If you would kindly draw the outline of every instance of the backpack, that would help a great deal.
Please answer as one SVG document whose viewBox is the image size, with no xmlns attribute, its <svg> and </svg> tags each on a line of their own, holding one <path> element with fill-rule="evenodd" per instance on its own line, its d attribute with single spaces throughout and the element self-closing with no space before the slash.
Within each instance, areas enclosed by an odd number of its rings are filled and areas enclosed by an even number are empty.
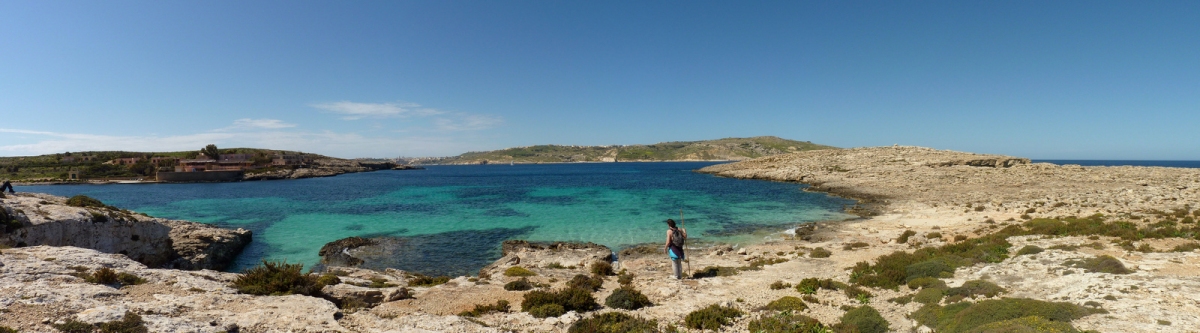
<svg viewBox="0 0 1200 333">
<path fill-rule="evenodd" d="M 677 229 L 672 229 L 671 241 L 671 245 L 676 247 L 682 249 L 684 245 L 685 237 L 680 230 L 676 228 Z"/>
</svg>

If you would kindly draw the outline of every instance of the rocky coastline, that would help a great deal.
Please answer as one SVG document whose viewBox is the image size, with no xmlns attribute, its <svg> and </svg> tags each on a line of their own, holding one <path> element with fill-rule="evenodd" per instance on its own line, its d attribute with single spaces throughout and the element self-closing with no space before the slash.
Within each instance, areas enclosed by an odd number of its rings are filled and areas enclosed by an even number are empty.
<svg viewBox="0 0 1200 333">
<path fill-rule="evenodd" d="M 908 147 L 874 147 L 800 152 L 708 167 L 698 171 L 719 176 L 804 183 L 812 190 L 855 199 L 861 204 L 847 209 L 863 218 L 847 221 L 805 224 L 774 241 L 742 247 L 723 244 L 692 245 L 688 247 L 691 279 L 677 280 L 669 277 L 670 265 L 656 244 L 622 250 L 614 259 L 613 250 L 597 244 L 508 241 L 501 245 L 502 257 L 472 276 L 438 278 L 392 269 L 377 271 L 356 268 L 359 252 L 371 249 L 372 238 L 339 240 L 323 247 L 324 271 L 341 279 L 320 289 L 325 297 L 245 295 L 229 286 L 238 274 L 151 268 L 126 256 L 67 246 L 33 246 L 0 250 L 0 324 L 24 332 L 53 332 L 49 325 L 71 319 L 95 324 L 119 319 L 127 312 L 140 314 L 151 331 L 226 332 L 565 332 L 603 314 L 617 313 L 651 321 L 658 331 L 704 332 L 690 326 L 694 313 L 711 306 L 739 310 L 715 330 L 742 333 L 771 319 L 803 315 L 839 332 L 856 323 L 854 314 L 869 306 L 881 319 L 866 332 L 909 332 L 956 331 L 928 312 L 992 304 L 1047 304 L 1073 309 L 1079 315 L 1051 320 L 1033 315 L 989 324 L 996 329 L 1119 332 L 1192 332 L 1200 320 L 1200 256 L 1196 220 L 1200 218 L 1200 170 L 1147 167 L 1087 167 L 1030 163 L 1028 159 Z M 563 290 L 579 283 L 591 286 L 591 297 L 602 304 L 621 290 L 638 290 L 653 305 L 630 310 L 604 305 L 594 309 L 535 316 L 521 307 L 534 293 Z M 923 279 L 936 286 L 879 287 L 881 281 L 865 279 L 885 269 L 884 264 L 920 252 L 981 248 L 986 252 L 963 252 L 947 271 Z M 103 266 L 144 277 L 145 284 L 116 287 L 91 284 L 78 277 L 78 270 L 95 271 Z M 1124 271 L 1094 271 L 1083 263 L 1109 257 Z M 1088 231 L 1053 228 L 1067 221 L 1100 229 Z M 35 194 L 21 194 L 23 216 L 29 216 Z M 786 317 L 776 306 L 789 297 L 796 300 Z M 623 276 L 605 276 L 604 263 Z M 485 308 L 502 302 L 510 309 Z M 993 291 L 974 291 L 978 286 L 995 287 Z M 510 289 L 525 284 L 534 290 Z"/>
</svg>

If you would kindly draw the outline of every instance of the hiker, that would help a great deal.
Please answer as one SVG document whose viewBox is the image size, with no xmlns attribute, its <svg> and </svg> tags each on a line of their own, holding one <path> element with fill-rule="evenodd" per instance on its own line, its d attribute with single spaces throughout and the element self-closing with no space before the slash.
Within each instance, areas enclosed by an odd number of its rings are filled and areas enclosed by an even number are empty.
<svg viewBox="0 0 1200 333">
<path fill-rule="evenodd" d="M 1 186 L 0 184 L 0 193 L 4 192 L 5 188 L 11 194 L 15 194 L 15 192 L 11 183 L 9 180 L 5 180 Z"/>
<path fill-rule="evenodd" d="M 665 249 L 673 262 L 674 272 L 676 279 L 682 279 L 682 262 L 685 258 L 683 247 L 687 236 L 686 230 L 677 227 L 674 220 L 669 219 L 665 221 L 669 227 L 667 234 Z"/>
</svg>

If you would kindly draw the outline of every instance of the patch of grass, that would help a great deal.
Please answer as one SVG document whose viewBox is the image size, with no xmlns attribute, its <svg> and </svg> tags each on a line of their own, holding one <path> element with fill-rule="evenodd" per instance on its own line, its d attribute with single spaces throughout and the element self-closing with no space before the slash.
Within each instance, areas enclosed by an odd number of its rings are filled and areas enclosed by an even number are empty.
<svg viewBox="0 0 1200 333">
<path fill-rule="evenodd" d="M 83 273 L 87 268 L 79 267 L 85 270 L 80 272 L 76 267 L 77 274 L 72 274 L 82 278 L 87 282 L 96 284 L 125 286 L 128 285 L 140 285 L 147 281 L 133 274 L 124 272 L 118 272 L 107 267 L 103 267 L 89 274 Z"/>
<path fill-rule="evenodd" d="M 595 275 L 600 276 L 609 276 L 616 275 L 610 263 L 605 261 L 598 261 L 593 263 L 590 267 L 590 271 Z"/>
<path fill-rule="evenodd" d="M 946 260 L 928 260 L 909 265 L 905 267 L 906 281 L 919 278 L 932 277 L 952 277 L 955 269 L 952 265 L 946 262 Z"/>
<path fill-rule="evenodd" d="M 909 303 L 913 301 L 914 297 L 914 295 L 903 295 L 905 296 L 900 296 L 889 299 L 887 300 L 890 302 L 896 303 L 897 304 L 904 305 Z"/>
<path fill-rule="evenodd" d="M 927 236 L 924 236 L 928 239 L 940 239 L 942 238 L 942 234 L 939 232 L 932 232 L 925 235 Z"/>
<path fill-rule="evenodd" d="M 141 316 L 128 310 L 121 320 L 107 322 L 98 324 L 101 333 L 144 333 L 148 332 L 148 328 L 145 325 Z"/>
<path fill-rule="evenodd" d="M 844 293 L 848 298 L 857 300 L 861 303 L 866 303 L 873 295 L 868 291 L 858 286 L 850 285 L 842 289 Z"/>
<path fill-rule="evenodd" d="M 967 240 L 969 237 L 965 235 L 958 235 L 954 236 L 954 242 L 959 242 Z M 989 221 L 992 221 L 990 218 Z M 995 221 L 991 222 L 994 223 L 994 222 Z"/>
<path fill-rule="evenodd" d="M 9 327 L 5 326 L 0 326 L 0 333 L 19 333 L 18 331 Z"/>
<path fill-rule="evenodd" d="M 1046 332 L 1069 333 L 1076 333 L 1080 332 L 1067 322 L 1051 321 L 1043 317 L 1035 316 L 1028 316 L 1019 318 L 1011 319 L 985 324 L 978 327 L 971 332 Z"/>
<path fill-rule="evenodd" d="M 925 288 L 917 293 L 912 297 L 913 301 L 923 304 L 936 304 L 940 302 L 944 296 L 944 289 L 940 288 Z"/>
<path fill-rule="evenodd" d="M 832 252 L 822 247 L 817 247 L 812 250 L 809 254 L 811 258 L 827 258 L 831 256 Z"/>
<path fill-rule="evenodd" d="M 631 285 L 635 276 L 634 274 L 625 272 L 626 271 L 622 270 L 621 274 L 618 275 L 618 283 L 623 286 L 626 286 Z"/>
<path fill-rule="evenodd" d="M 850 243 L 846 244 L 843 246 L 843 250 L 854 250 L 858 248 L 870 247 L 869 246 L 869 244 L 864 242 L 853 242 L 855 243 Z"/>
<path fill-rule="evenodd" d="M 527 269 L 523 267 L 518 266 L 514 266 L 505 270 L 504 273 L 505 276 L 514 277 L 519 277 L 536 276 L 536 273 Z"/>
<path fill-rule="evenodd" d="M 749 322 L 748 331 L 756 333 L 792 333 L 799 332 L 803 333 L 816 332 L 823 332 L 827 331 L 826 327 L 817 320 L 806 316 L 788 311 L 784 311 L 774 315 L 767 315 L 759 317 Z"/>
<path fill-rule="evenodd" d="M 846 284 L 829 279 L 805 278 L 796 285 L 796 290 L 803 294 L 814 294 L 818 289 L 834 290 L 834 291 L 843 289 L 849 287 Z"/>
<path fill-rule="evenodd" d="M 612 308 L 615 308 L 629 310 L 634 310 L 653 305 L 647 297 L 637 290 L 629 286 L 625 286 L 614 290 L 612 294 L 605 299 L 605 306 Z"/>
<path fill-rule="evenodd" d="M 644 319 L 619 312 L 607 312 L 577 321 L 570 326 L 567 333 L 655 333 L 660 332 L 657 321 Z"/>
<path fill-rule="evenodd" d="M 1018 250 L 1019 251 L 1015 254 L 1019 256 L 1024 255 L 1036 254 L 1044 252 L 1044 249 L 1038 246 L 1034 245 L 1027 245 Z"/>
<path fill-rule="evenodd" d="M 1127 268 L 1117 259 L 1108 255 L 1102 255 L 1097 257 L 1081 260 L 1070 260 L 1064 264 L 1070 267 L 1082 268 L 1089 272 L 1094 272 L 1116 274 L 1128 274 L 1134 272 Z"/>
<path fill-rule="evenodd" d="M 1004 292 L 1006 290 L 991 282 L 983 280 L 971 280 L 965 282 L 962 286 L 948 289 L 945 295 L 952 296 L 959 295 L 973 298 L 977 296 L 993 297 Z"/>
<path fill-rule="evenodd" d="M 1019 226 L 1009 226 L 993 234 L 937 247 L 926 247 L 911 253 L 899 251 L 879 257 L 874 265 L 863 262 L 856 265 L 851 272 L 851 282 L 867 286 L 891 289 L 895 289 L 909 280 L 921 277 L 942 277 L 942 273 L 951 274 L 955 268 L 983 262 L 992 263 L 999 262 L 1007 258 L 1009 248 L 1011 244 L 1006 241 L 1007 237 L 1022 232 Z M 909 267 L 915 264 L 921 264 L 913 267 L 910 274 Z"/>
<path fill-rule="evenodd" d="M 91 324 L 73 319 L 67 319 L 64 323 L 60 324 L 52 324 L 51 326 L 57 330 L 61 332 L 68 333 L 91 333 L 95 331 L 96 327 Z"/>
<path fill-rule="evenodd" d="M 589 276 L 581 274 L 577 274 L 572 279 L 567 282 L 567 288 L 576 288 L 591 291 L 596 291 L 600 289 L 604 281 L 602 277 L 598 276 Z"/>
<path fill-rule="evenodd" d="M 751 261 L 748 266 L 737 268 L 740 270 L 761 270 L 764 266 L 787 262 L 789 259 L 781 258 L 759 258 Z"/>
<path fill-rule="evenodd" d="M 946 288 L 946 283 L 939 279 L 931 277 L 922 277 L 914 279 L 908 281 L 907 285 L 910 289 L 939 288 Z"/>
<path fill-rule="evenodd" d="M 88 208 L 105 208 L 110 209 L 117 210 L 117 208 L 107 205 L 103 203 L 99 200 L 89 197 L 85 195 L 75 195 L 67 200 L 66 203 L 68 206 Z"/>
<path fill-rule="evenodd" d="M 521 278 L 521 279 L 509 282 L 504 285 L 504 290 L 511 291 L 524 291 L 533 289 L 534 285 L 529 281 L 525 278 Z"/>
<path fill-rule="evenodd" d="M 692 278 L 698 279 L 699 278 L 705 278 L 723 276 L 731 276 L 736 275 L 740 272 L 736 267 L 717 266 L 709 266 L 697 271 L 692 274 Z"/>
<path fill-rule="evenodd" d="M 575 288 L 568 288 L 553 292 L 537 290 L 525 294 L 521 306 L 523 311 L 528 312 L 536 317 L 543 318 L 555 312 L 560 312 L 556 316 L 561 315 L 567 311 L 585 312 L 593 310 L 600 306 L 589 291 Z"/>
<path fill-rule="evenodd" d="M 552 269 L 566 269 L 566 266 L 564 266 L 557 262 L 553 262 L 545 266 L 545 268 Z"/>
<path fill-rule="evenodd" d="M 475 305 L 472 310 L 459 313 L 458 316 L 465 317 L 478 317 L 485 314 L 496 312 L 509 312 L 510 310 L 509 302 L 506 300 L 498 300 L 496 304 L 482 305 Z"/>
<path fill-rule="evenodd" d="M 784 296 L 765 305 L 763 309 L 775 311 L 784 311 L 801 312 L 807 309 L 808 307 L 800 298 L 789 296 Z"/>
<path fill-rule="evenodd" d="M 1158 319 L 1156 321 L 1158 325 L 1169 326 L 1172 324 L 1170 321 Z"/>
<path fill-rule="evenodd" d="M 907 243 L 910 237 L 916 235 L 916 232 L 911 230 L 905 230 L 896 240 L 897 245 L 898 244 L 903 244 Z"/>
<path fill-rule="evenodd" d="M 239 293 L 257 295 L 270 295 L 275 296 L 295 294 L 318 296 L 323 285 L 317 282 L 318 278 L 311 274 L 302 274 L 303 264 L 289 264 L 281 261 L 277 262 L 264 260 L 261 264 L 246 270 L 235 279 L 233 286 Z"/>
<path fill-rule="evenodd" d="M 768 287 L 772 290 L 780 290 L 790 288 L 793 286 L 791 284 L 785 283 L 782 281 L 775 281 Z"/>
<path fill-rule="evenodd" d="M 430 287 L 443 284 L 449 281 L 451 277 L 443 276 L 431 277 L 417 273 L 411 273 L 408 277 L 407 283 L 411 287 Z M 381 288 L 395 286 L 394 284 L 386 283 L 385 279 L 382 287 L 375 287 L 380 284 L 376 279 L 372 279 L 372 288 Z"/>
<path fill-rule="evenodd" d="M 1006 298 L 998 300 L 985 300 L 977 303 L 963 302 L 940 306 L 935 304 L 927 305 L 912 314 L 911 318 L 926 326 L 933 328 L 938 332 L 952 333 L 974 331 L 978 327 L 993 323 L 1032 316 L 1055 322 L 1068 322 L 1096 312 L 1079 305 L 1062 302 L 1049 302 L 1020 298 Z"/>
<path fill-rule="evenodd" d="M 332 285 L 336 285 L 342 283 L 341 279 L 337 275 L 333 273 L 325 273 L 320 275 L 317 279 L 317 283 L 318 283 L 324 286 Z"/>
<path fill-rule="evenodd" d="M 7 233 L 15 231 L 23 227 L 23 224 L 14 217 L 9 214 L 6 209 L 0 207 L 0 232 Z"/>
<path fill-rule="evenodd" d="M 1174 252 L 1190 252 L 1200 248 L 1200 243 L 1191 242 L 1193 243 L 1181 244 L 1174 247 L 1171 251 Z"/>
<path fill-rule="evenodd" d="M 820 302 L 819 301 L 815 296 L 811 295 L 804 295 L 800 298 L 808 303 L 814 304 L 818 304 Z"/>
<path fill-rule="evenodd" d="M 723 307 L 717 304 L 713 304 L 709 306 L 689 313 L 685 318 L 685 326 L 692 329 L 711 330 L 719 330 L 721 326 L 727 325 L 731 323 L 733 319 L 741 316 L 745 313 L 733 307 Z"/>
<path fill-rule="evenodd" d="M 859 307 L 848 310 L 840 319 L 840 323 L 834 326 L 834 330 L 840 332 L 875 333 L 887 333 L 889 330 L 889 322 L 883 318 L 877 310 L 869 306 L 864 306 Z"/>
</svg>

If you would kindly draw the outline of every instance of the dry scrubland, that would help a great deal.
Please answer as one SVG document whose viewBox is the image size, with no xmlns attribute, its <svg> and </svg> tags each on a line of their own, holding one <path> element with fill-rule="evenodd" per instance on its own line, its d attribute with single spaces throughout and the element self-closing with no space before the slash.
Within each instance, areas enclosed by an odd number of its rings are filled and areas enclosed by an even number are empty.
<svg viewBox="0 0 1200 333">
<path fill-rule="evenodd" d="M 701 171 L 728 177 L 804 182 L 814 190 L 859 199 L 860 205 L 848 208 L 863 219 L 806 225 L 782 240 L 745 247 L 717 245 L 691 249 L 692 280 L 669 279 L 669 263 L 656 246 L 623 250 L 615 267 L 605 265 L 610 250 L 594 244 L 544 244 L 506 242 L 503 257 L 474 277 L 436 278 L 392 270 L 381 272 L 337 267 L 324 274 L 303 274 L 298 267 L 272 266 L 248 275 L 148 268 L 123 256 L 69 247 L 33 247 L 3 250 L 0 260 L 0 325 L 26 332 L 56 332 L 52 326 L 83 322 L 115 326 L 148 327 L 149 331 L 442 332 L 615 332 L 619 331 L 906 332 L 1075 332 L 1196 332 L 1200 326 L 1200 265 L 1197 220 L 1200 208 L 1200 170 L 1144 167 L 1086 167 L 1031 164 L 1025 159 L 907 147 L 883 147 L 802 152 L 710 167 Z M 103 267 L 140 278 L 103 279 Z"/>
</svg>

